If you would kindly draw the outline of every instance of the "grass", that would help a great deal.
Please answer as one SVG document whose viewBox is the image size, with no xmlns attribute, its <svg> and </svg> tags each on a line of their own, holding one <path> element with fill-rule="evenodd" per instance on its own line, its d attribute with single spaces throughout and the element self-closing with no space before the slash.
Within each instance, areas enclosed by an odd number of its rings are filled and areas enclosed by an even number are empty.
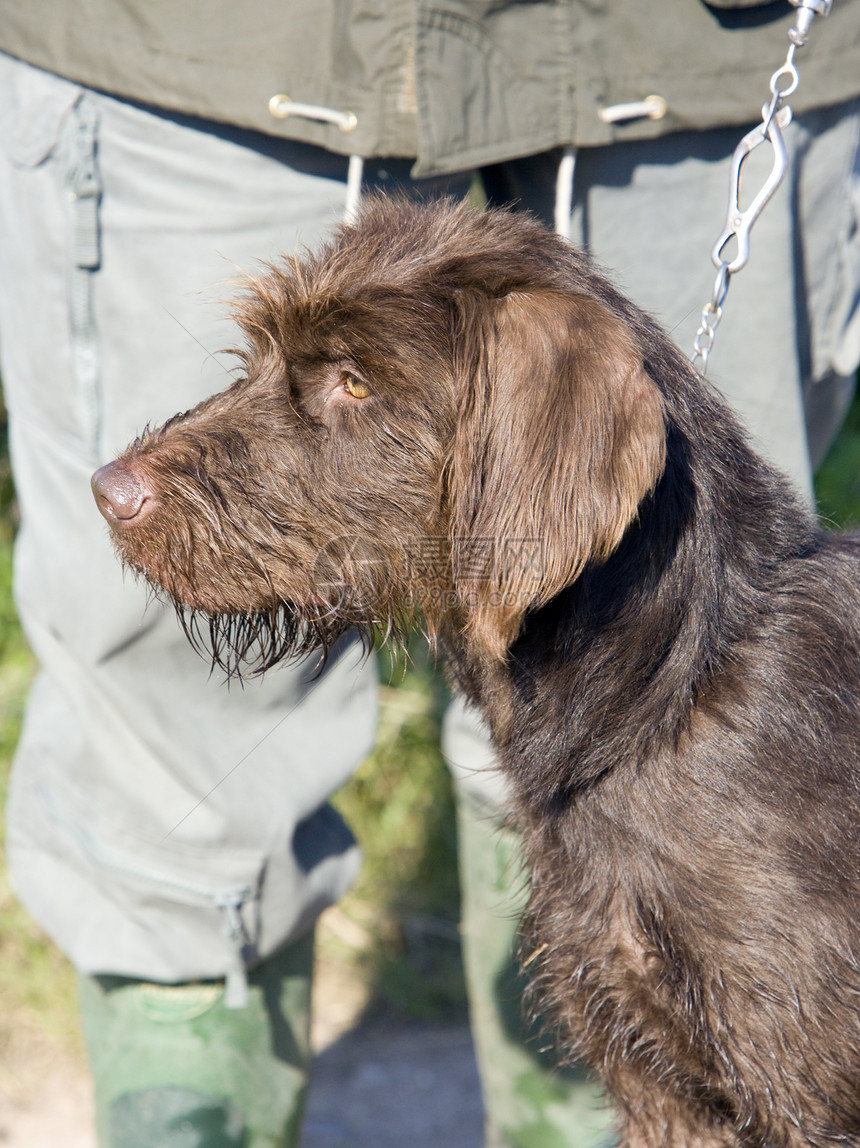
<svg viewBox="0 0 860 1148">
<path fill-rule="evenodd" d="M 860 526 L 860 397 L 854 401 L 835 442 L 816 474 L 816 494 L 821 515 L 828 526 L 841 529 Z"/>
<path fill-rule="evenodd" d="M 18 1057 L 22 1041 L 53 1044 L 77 1054 L 80 1041 L 74 998 L 74 977 L 69 963 L 22 908 L 11 891 L 4 861 L 4 824 L 0 821 L 0 1014 L 0 1086 L 14 1095 L 15 1072 L 10 1078 L 10 1064 Z M 10 762 L 20 730 L 27 692 L 35 670 L 34 660 L 22 634 L 12 602 L 12 545 L 17 516 L 7 453 L 0 449 L 0 808 L 5 807 Z"/>
<path fill-rule="evenodd" d="M 439 725 L 447 695 L 426 648 L 417 638 L 412 645 L 408 668 L 382 658 L 382 702 L 378 743 L 374 752 L 336 798 L 336 804 L 351 823 L 365 851 L 365 865 L 357 886 L 340 905 L 348 927 L 345 940 L 331 934 L 326 941 L 340 961 L 353 964 L 369 981 L 377 1001 L 409 1015 L 442 1020 L 463 1012 L 464 992 L 457 931 L 458 891 L 453 803 L 450 782 L 438 748 Z M 0 1051 L 9 1047 L 15 1030 L 47 1032 L 64 1047 L 74 1048 L 76 1031 L 72 974 L 67 963 L 14 900 L 2 871 L 0 875 Z M 14 503 L 7 462 L 0 456 L 0 794 L 4 794 L 9 762 L 18 732 L 33 664 L 17 625 L 11 601 L 11 547 L 14 525 Z M 860 524 L 860 404 L 858 400 L 817 478 L 817 489 L 824 517 L 837 525 Z"/>
<path fill-rule="evenodd" d="M 454 809 L 450 779 L 439 750 L 439 726 L 448 695 L 425 644 L 416 636 L 411 643 L 408 663 L 381 658 L 381 710 L 377 744 L 371 755 L 334 801 L 352 827 L 365 851 L 365 866 L 356 887 L 342 904 L 344 912 L 366 923 L 369 943 L 357 956 L 369 975 L 375 999 L 398 1011 L 425 1018 L 442 1019 L 466 1006 L 459 952 L 459 897 Z"/>
</svg>

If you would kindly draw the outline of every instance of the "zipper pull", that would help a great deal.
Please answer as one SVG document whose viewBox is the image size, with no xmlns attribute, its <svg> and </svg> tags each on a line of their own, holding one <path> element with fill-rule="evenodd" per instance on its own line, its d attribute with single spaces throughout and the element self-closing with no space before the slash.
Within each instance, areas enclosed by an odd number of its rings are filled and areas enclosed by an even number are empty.
<svg viewBox="0 0 860 1148">
<path fill-rule="evenodd" d="M 247 1006 L 249 997 L 247 975 L 244 957 L 244 952 L 248 939 L 241 913 L 241 907 L 251 890 L 246 887 L 240 890 L 234 890 L 216 894 L 214 898 L 215 904 L 224 914 L 226 929 L 231 951 L 231 961 L 225 973 L 225 1007 L 229 1009 L 241 1009 Z"/>
</svg>

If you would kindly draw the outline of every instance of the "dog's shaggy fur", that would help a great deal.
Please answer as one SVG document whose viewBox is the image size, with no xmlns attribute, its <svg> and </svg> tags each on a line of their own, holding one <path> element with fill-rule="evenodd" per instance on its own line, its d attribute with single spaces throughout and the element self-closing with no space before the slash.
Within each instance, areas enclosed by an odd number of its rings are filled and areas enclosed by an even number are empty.
<svg viewBox="0 0 860 1148">
<path fill-rule="evenodd" d="M 399 634 L 417 608 L 447 652 L 453 675 L 489 721 L 501 767 L 510 780 L 532 877 L 526 951 L 541 1013 L 556 1024 L 562 1045 L 585 1057 L 606 1083 L 620 1110 L 626 1144 L 659 1148 L 860 1144 L 860 549 L 855 539 L 824 535 L 784 482 L 755 456 L 729 412 L 653 322 L 618 294 L 581 254 L 520 215 L 377 202 L 315 255 L 268 270 L 241 305 L 245 376 L 223 393 L 143 437 L 93 481 L 123 560 L 175 599 L 198 638 L 209 626 L 217 660 L 233 668 L 235 656 L 263 667 L 298 649 L 330 644 L 349 626 Z"/>
</svg>

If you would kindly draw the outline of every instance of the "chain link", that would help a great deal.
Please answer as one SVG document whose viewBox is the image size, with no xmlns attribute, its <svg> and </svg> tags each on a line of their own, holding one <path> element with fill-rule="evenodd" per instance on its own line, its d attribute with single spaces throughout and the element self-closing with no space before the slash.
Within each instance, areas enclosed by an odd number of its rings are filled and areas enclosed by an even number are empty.
<svg viewBox="0 0 860 1148">
<path fill-rule="evenodd" d="M 722 316 L 722 306 L 729 288 L 731 272 L 727 263 L 721 263 L 717 274 L 711 299 L 701 310 L 701 322 L 694 340 L 694 355 L 691 362 L 695 363 L 699 358 L 702 362 L 702 375 L 706 372 L 708 359 L 715 340 L 716 331 Z"/>
<path fill-rule="evenodd" d="M 733 154 L 728 210 L 725 227 L 714 245 L 711 255 L 717 274 L 711 298 L 702 309 L 701 322 L 694 340 L 693 365 L 701 361 L 701 373 L 705 375 L 732 275 L 746 265 L 750 252 L 750 235 L 755 222 L 782 182 L 789 167 L 788 155 L 782 132 L 791 123 L 792 111 L 784 102 L 799 86 L 799 76 L 794 60 L 797 49 L 806 45 L 810 28 L 816 15 L 827 16 L 833 0 L 789 0 L 798 9 L 794 25 L 788 32 L 789 46 L 785 61 L 771 76 L 769 86 L 771 98 L 762 108 L 762 122 L 744 136 Z M 771 145 L 773 156 L 771 172 L 747 209 L 740 208 L 740 191 L 743 166 L 749 154 L 767 142 Z M 731 259 L 724 253 L 734 239 L 737 247 L 737 254 Z"/>
</svg>

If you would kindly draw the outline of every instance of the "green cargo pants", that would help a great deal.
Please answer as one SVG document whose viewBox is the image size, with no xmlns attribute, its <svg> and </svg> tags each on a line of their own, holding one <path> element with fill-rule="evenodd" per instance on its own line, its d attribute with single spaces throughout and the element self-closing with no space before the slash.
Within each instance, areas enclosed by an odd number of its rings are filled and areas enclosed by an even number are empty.
<svg viewBox="0 0 860 1148">
<path fill-rule="evenodd" d="M 282 950 L 248 975 L 248 1002 L 243 1009 L 226 1008 L 224 982 L 202 982 L 171 986 L 147 983 L 114 976 L 79 977 L 79 989 L 82 1022 L 95 1085 L 98 1144 L 115 1148 L 290 1148 L 297 1143 L 310 1065 L 309 1019 L 313 937 L 312 931 Z"/>
</svg>

